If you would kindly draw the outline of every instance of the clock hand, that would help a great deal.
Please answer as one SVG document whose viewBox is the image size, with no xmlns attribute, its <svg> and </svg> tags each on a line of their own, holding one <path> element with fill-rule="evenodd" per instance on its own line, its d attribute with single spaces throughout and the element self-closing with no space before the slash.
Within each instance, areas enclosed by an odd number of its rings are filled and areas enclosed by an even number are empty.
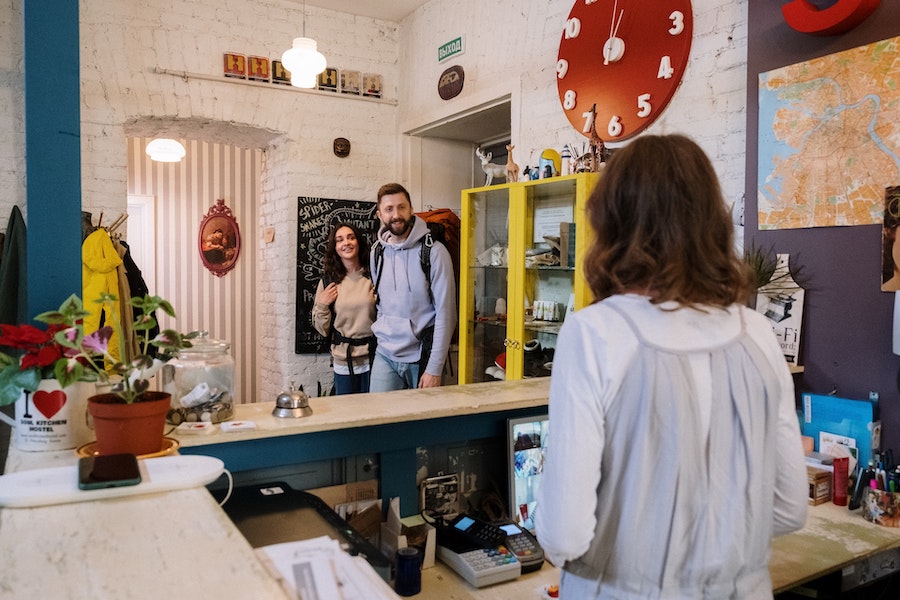
<svg viewBox="0 0 900 600">
<path fill-rule="evenodd" d="M 610 27 L 609 38 L 614 38 L 615 16 L 617 8 L 618 0 L 614 0 L 614 7 L 612 13 L 612 17 Z"/>
<path fill-rule="evenodd" d="M 603 47 L 604 65 L 621 60 L 624 54 L 625 46 L 624 41 L 620 38 L 616 36 L 624 13 L 624 9 L 620 10 L 618 20 L 613 28 L 611 23 L 611 31 L 609 39 L 605 43 Z M 615 22 L 615 9 L 617 6 L 617 0 L 614 6 L 613 18 Z"/>
</svg>

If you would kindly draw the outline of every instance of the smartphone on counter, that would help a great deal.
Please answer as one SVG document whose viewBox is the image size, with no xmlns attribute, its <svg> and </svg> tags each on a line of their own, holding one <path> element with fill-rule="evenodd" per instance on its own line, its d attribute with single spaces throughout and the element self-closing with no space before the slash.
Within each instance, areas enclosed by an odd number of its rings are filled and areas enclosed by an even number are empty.
<svg viewBox="0 0 900 600">
<path fill-rule="evenodd" d="M 88 490 L 137 485 L 141 482 L 141 475 L 136 456 L 132 454 L 115 454 L 85 457 L 79 458 L 79 489 Z"/>
</svg>

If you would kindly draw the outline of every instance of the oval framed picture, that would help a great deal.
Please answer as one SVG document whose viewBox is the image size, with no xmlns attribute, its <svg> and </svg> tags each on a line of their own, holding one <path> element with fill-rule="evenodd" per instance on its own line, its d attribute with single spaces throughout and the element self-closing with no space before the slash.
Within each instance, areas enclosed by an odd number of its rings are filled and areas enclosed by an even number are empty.
<svg viewBox="0 0 900 600">
<path fill-rule="evenodd" d="M 198 238 L 198 247 L 201 260 L 205 267 L 217 277 L 221 277 L 233 269 L 239 256 L 241 247 L 241 239 L 238 224 L 231 211 L 224 203 L 224 199 L 218 199 L 204 217 L 200 224 Z"/>
</svg>

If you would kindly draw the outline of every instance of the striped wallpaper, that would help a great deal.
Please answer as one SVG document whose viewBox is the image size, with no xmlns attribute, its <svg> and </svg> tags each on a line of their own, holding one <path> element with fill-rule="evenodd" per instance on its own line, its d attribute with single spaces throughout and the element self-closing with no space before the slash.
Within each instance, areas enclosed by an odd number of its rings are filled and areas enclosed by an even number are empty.
<svg viewBox="0 0 900 600">
<path fill-rule="evenodd" d="M 154 249 L 156 282 L 148 282 L 151 292 L 169 300 L 177 310 L 177 323 L 161 321 L 163 325 L 183 331 L 207 329 L 211 338 L 230 342 L 236 365 L 236 403 L 253 402 L 258 387 L 256 358 L 257 322 L 257 213 L 262 150 L 241 148 L 229 145 L 181 139 L 186 149 L 186 157 L 179 163 L 164 163 L 151 161 L 144 150 L 150 138 L 129 138 L 128 143 L 128 195 L 155 196 L 155 231 L 132 227 L 128 230 L 129 242 Z M 237 220 L 241 237 L 240 255 L 234 268 L 220 278 L 206 269 L 200 259 L 198 241 L 200 222 L 218 198 L 222 198 Z M 141 236 L 149 236 L 144 240 L 135 240 Z"/>
</svg>

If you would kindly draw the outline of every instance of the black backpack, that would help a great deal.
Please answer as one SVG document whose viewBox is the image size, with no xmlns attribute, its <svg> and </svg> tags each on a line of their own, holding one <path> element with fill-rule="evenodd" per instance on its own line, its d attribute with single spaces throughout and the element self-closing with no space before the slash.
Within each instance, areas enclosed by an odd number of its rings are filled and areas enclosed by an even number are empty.
<svg viewBox="0 0 900 600">
<path fill-rule="evenodd" d="M 435 242 L 443 243 L 441 238 L 443 234 L 443 227 L 438 223 L 428 223 L 429 231 L 421 238 L 419 242 L 421 246 L 420 257 L 420 265 L 425 276 L 429 298 L 433 305 L 434 299 L 430 281 L 431 271 L 431 262 L 430 257 L 431 249 Z M 375 274 L 374 285 L 376 296 L 376 302 L 380 301 L 379 285 L 381 277 L 384 252 L 384 248 L 383 244 L 380 240 L 376 240 L 372 249 L 375 259 L 374 264 L 376 273 Z"/>
</svg>

